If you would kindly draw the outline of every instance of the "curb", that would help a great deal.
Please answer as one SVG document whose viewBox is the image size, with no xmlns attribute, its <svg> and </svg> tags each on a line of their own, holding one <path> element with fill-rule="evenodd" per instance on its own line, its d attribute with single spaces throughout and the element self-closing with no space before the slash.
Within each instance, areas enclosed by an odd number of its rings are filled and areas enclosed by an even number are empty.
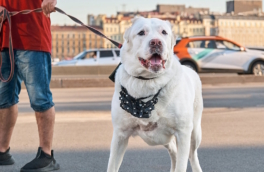
<svg viewBox="0 0 264 172">
<path fill-rule="evenodd" d="M 52 78 L 50 85 L 51 88 L 81 88 L 100 87 L 114 87 L 114 83 L 109 79 L 100 77 L 102 78 Z M 246 75 L 242 76 L 200 76 L 203 85 L 210 85 L 229 84 L 235 84 L 260 83 L 264 83 L 264 76 L 259 76 Z M 25 88 L 24 83 L 21 88 Z"/>
<path fill-rule="evenodd" d="M 264 76 L 245 75 L 240 75 L 242 76 L 237 75 L 239 76 L 200 76 L 203 85 L 204 84 L 212 85 L 221 84 L 238 84 L 255 83 L 264 83 Z"/>
</svg>

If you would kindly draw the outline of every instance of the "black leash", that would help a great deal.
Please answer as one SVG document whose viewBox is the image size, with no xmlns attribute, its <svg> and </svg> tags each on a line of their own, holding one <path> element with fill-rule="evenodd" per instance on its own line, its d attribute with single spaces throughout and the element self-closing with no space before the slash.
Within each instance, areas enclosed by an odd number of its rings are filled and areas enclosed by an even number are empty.
<svg viewBox="0 0 264 172">
<path fill-rule="evenodd" d="M 34 12 L 42 12 L 42 8 L 36 8 L 38 9 L 30 10 L 26 10 L 10 12 L 5 9 L 0 13 L 0 17 L 3 17 L 3 20 L 7 18 L 9 26 L 9 54 L 11 66 L 10 74 L 7 80 L 2 75 L 1 69 L 2 67 L 2 61 L 1 52 L 0 55 L 0 80 L 3 82 L 8 82 L 12 80 L 14 73 L 14 59 L 13 48 L 11 30 L 11 16 L 14 16 L 20 14 L 28 14 Z M 66 13 L 62 10 L 56 7 L 55 6 L 55 10 L 60 13 L 69 17 L 70 19 L 79 24 L 86 27 L 88 29 L 97 35 L 104 38 L 108 40 L 116 46 L 116 47 L 121 48 L 122 46 L 123 45 L 109 38 L 102 33 L 96 29 L 90 26 L 86 25 L 78 19 Z M 114 82 L 115 80 L 115 73 L 117 69 L 120 66 L 121 62 L 109 78 Z M 2 23 L 0 23 L 0 28 L 2 27 Z"/>
<path fill-rule="evenodd" d="M 0 13 L 0 17 L 3 16 L 3 19 L 7 18 L 9 26 L 9 54 L 11 66 L 10 74 L 7 80 L 2 75 L 1 69 L 2 67 L 2 61 L 1 52 L 0 55 L 0 80 L 3 82 L 8 82 L 12 80 L 14 73 L 14 57 L 12 40 L 11 27 L 11 16 L 14 16 L 20 14 L 28 14 L 34 12 L 42 12 L 42 8 L 36 8 L 38 9 L 30 10 L 26 10 L 10 12 L 5 9 Z M 108 40 L 120 49 L 122 46 L 123 45 L 119 43 L 114 40 L 109 38 L 102 33 L 96 29 L 90 26 L 86 25 L 78 19 L 75 17 L 68 14 L 59 8 L 55 6 L 55 10 L 60 13 L 67 16 L 72 20 L 77 23 L 85 27 L 91 31 L 95 34 Z M 109 77 L 109 79 L 115 82 L 115 75 L 117 70 L 121 64 L 120 62 L 119 64 Z M 135 77 L 135 78 L 143 80 L 150 80 L 155 78 L 146 78 L 139 76 L 140 77 Z M 0 28 L 2 27 L 2 23 L 0 23 Z"/>
</svg>

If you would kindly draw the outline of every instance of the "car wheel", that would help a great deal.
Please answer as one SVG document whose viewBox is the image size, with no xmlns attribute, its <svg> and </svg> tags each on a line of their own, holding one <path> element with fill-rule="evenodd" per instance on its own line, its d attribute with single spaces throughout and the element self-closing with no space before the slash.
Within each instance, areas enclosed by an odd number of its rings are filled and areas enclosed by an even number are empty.
<svg viewBox="0 0 264 172">
<path fill-rule="evenodd" d="M 195 64 L 191 62 L 184 62 L 181 64 L 190 68 L 196 72 L 197 72 L 197 68 Z"/>
<path fill-rule="evenodd" d="M 259 61 L 255 63 L 252 65 L 252 68 L 251 73 L 255 75 L 256 76 L 264 76 L 264 62 Z"/>
</svg>

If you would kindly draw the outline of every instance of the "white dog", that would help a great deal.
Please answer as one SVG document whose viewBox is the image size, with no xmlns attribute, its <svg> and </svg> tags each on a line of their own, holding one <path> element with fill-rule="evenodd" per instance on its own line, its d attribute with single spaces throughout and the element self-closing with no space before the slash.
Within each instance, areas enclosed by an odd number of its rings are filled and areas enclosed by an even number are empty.
<svg viewBox="0 0 264 172">
<path fill-rule="evenodd" d="M 121 50 L 121 57 L 122 65 L 118 68 L 115 80 L 115 90 L 112 101 L 112 120 L 114 131 L 111 146 L 111 150 L 108 168 L 108 172 L 118 172 L 123 159 L 124 154 L 128 144 L 129 137 L 139 135 L 148 145 L 163 145 L 167 148 L 171 158 L 171 172 L 183 172 L 187 170 L 188 158 L 194 172 L 201 172 L 202 170 L 199 163 L 197 151 L 201 141 L 201 120 L 203 108 L 203 103 L 200 78 L 194 71 L 180 64 L 173 55 L 173 48 L 175 44 L 175 40 L 172 31 L 171 24 L 167 21 L 163 21 L 155 18 L 149 19 L 140 17 L 133 20 L 132 26 L 125 32 L 124 37 L 125 41 Z"/>
</svg>

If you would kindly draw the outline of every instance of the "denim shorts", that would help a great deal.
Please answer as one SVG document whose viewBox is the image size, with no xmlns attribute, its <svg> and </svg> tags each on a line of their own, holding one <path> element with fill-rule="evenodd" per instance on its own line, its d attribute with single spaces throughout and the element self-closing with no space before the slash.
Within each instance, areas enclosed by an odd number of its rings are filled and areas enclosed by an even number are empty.
<svg viewBox="0 0 264 172">
<path fill-rule="evenodd" d="M 44 52 L 34 51 L 14 50 L 15 63 L 14 74 L 13 78 L 10 82 L 6 83 L 0 81 L 0 109 L 8 108 L 18 103 L 19 101 L 19 96 L 21 88 L 21 82 L 24 81 L 29 97 L 31 106 L 34 111 L 39 112 L 43 112 L 49 109 L 54 106 L 53 100 L 52 98 L 52 94 L 49 87 L 51 78 L 51 57 L 50 53 Z M 7 79 L 10 73 L 10 66 L 9 53 L 8 49 L 4 49 L 1 53 L 2 57 L 2 67 L 1 71 L 4 78 Z"/>
</svg>

